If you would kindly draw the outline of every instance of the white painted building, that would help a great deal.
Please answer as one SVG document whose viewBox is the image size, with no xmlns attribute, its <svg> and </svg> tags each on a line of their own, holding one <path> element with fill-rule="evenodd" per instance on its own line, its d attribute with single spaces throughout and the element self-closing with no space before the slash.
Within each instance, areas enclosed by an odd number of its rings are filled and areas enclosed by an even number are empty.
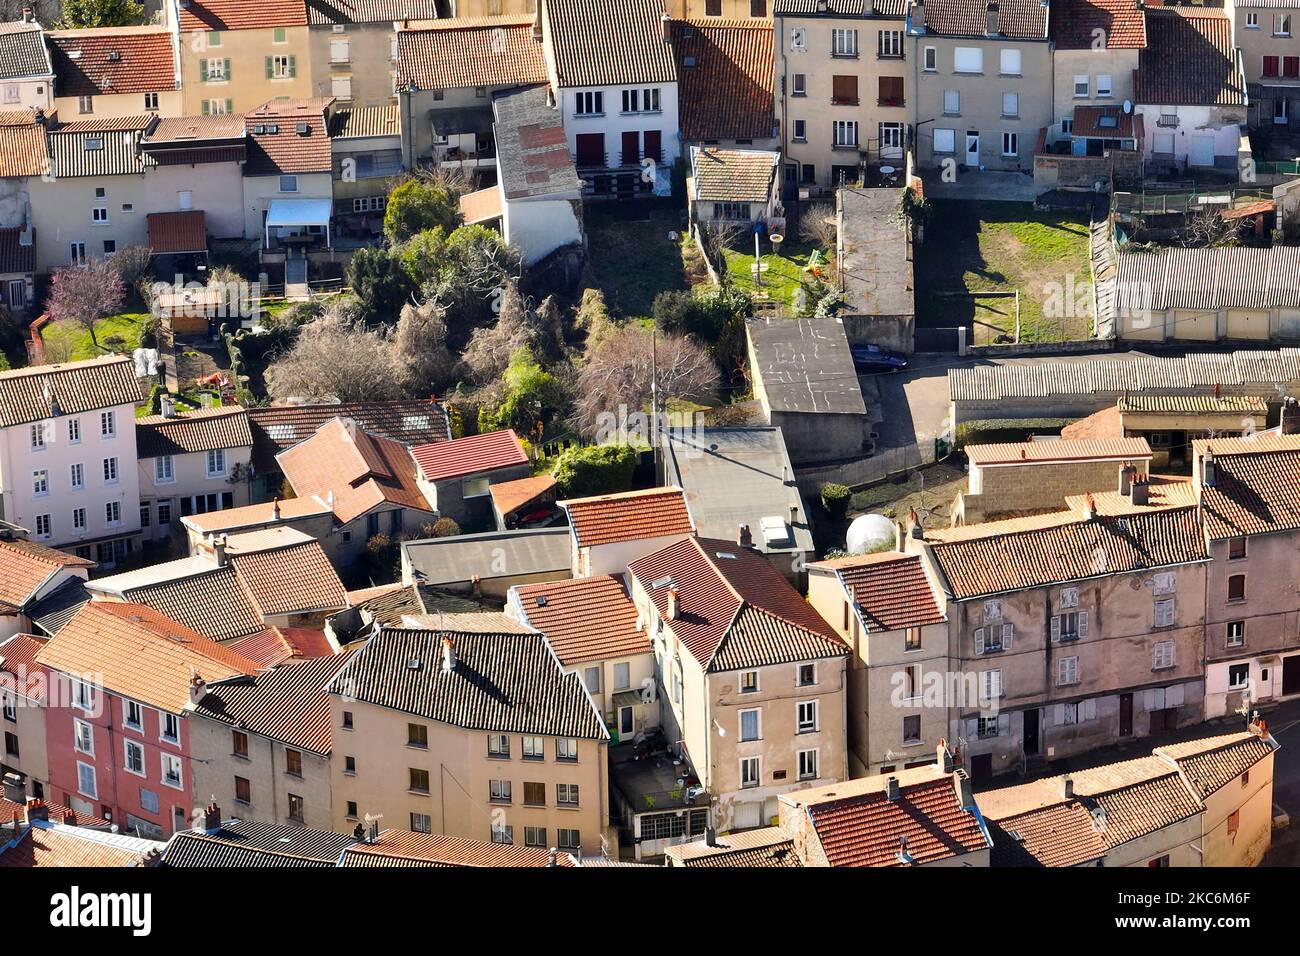
<svg viewBox="0 0 1300 956">
<path fill-rule="evenodd" d="M 29 530 L 31 540 L 109 565 L 133 550 L 140 533 L 140 504 L 134 419 L 142 394 L 129 357 L 107 356 L 99 359 L 0 372 L 0 517 Z"/>
</svg>

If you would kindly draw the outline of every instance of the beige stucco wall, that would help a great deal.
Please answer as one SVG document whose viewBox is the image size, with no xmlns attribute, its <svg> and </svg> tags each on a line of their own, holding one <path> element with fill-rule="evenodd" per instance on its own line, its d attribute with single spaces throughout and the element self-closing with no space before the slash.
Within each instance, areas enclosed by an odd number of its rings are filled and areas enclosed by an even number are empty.
<svg viewBox="0 0 1300 956">
<path fill-rule="evenodd" d="M 600 691 L 595 693 L 588 692 L 597 710 L 603 717 L 612 735 L 620 736 L 619 742 L 630 742 L 632 735 L 622 736 L 619 732 L 619 709 L 613 702 L 614 695 L 627 690 L 641 691 L 648 686 L 652 695 L 652 702 L 641 701 L 633 705 L 634 733 L 659 725 L 659 690 L 655 680 L 655 663 L 653 655 L 648 653 L 610 658 L 605 660 L 587 661 L 564 667 L 565 671 L 577 673 L 587 687 L 587 671 L 592 667 L 600 670 Z M 615 677 L 615 666 L 622 663 L 628 664 L 629 682 L 627 687 L 617 687 Z"/>
<path fill-rule="evenodd" d="M 556 762 L 556 737 L 545 736 L 545 761 L 523 760 L 520 734 L 510 734 L 510 759 L 488 758 L 488 731 L 469 730 L 419 718 L 359 701 L 347 703 L 332 695 L 330 704 L 335 746 L 331 769 L 334 796 L 333 829 L 348 833 L 358 821 L 347 816 L 347 801 L 355 801 L 359 815 L 383 813 L 382 827 L 410 828 L 412 813 L 428 814 L 433 832 L 481 840 L 490 840 L 494 820 L 514 827 L 514 843 L 524 845 L 526 826 L 546 827 L 549 846 L 556 845 L 558 828 L 579 829 L 584 854 L 602 853 L 602 836 L 606 838 L 611 856 L 617 853 L 616 837 L 609 828 L 607 745 L 604 741 L 579 740 L 577 763 Z M 510 805 L 495 805 L 489 800 L 490 780 L 510 780 L 514 797 Z M 556 784 L 578 784 L 580 805 L 573 810 L 556 805 Z M 523 807 L 524 782 L 545 783 L 547 806 Z M 419 794 L 409 791 L 409 767 L 429 771 L 430 794 Z M 408 723 L 420 723 L 428 727 L 428 748 L 408 747 Z M 345 774 L 343 755 L 356 756 L 356 775 Z M 342 711 L 353 713 L 353 729 L 343 729 Z"/>
<path fill-rule="evenodd" d="M 1270 755 L 1249 769 L 1244 786 L 1241 777 L 1235 778 L 1204 799 L 1205 811 L 1202 818 L 1204 866 L 1258 866 L 1271 845 L 1274 756 Z M 1229 816 L 1238 813 L 1236 833 L 1229 832 Z"/>
<path fill-rule="evenodd" d="M 691 535 L 677 534 L 652 538 L 616 542 L 592 547 L 576 548 L 576 537 L 571 533 L 571 541 L 575 542 L 576 553 L 573 566 L 573 577 L 586 577 L 626 573 L 630 563 L 678 542 Z"/>
<path fill-rule="evenodd" d="M 1227 15 L 1234 19 L 1234 41 L 1241 54 L 1246 82 L 1252 84 L 1262 82 L 1262 60 L 1265 55 L 1281 57 L 1297 55 L 1297 37 L 1300 33 L 1300 5 L 1269 7 L 1262 6 L 1254 7 L 1247 3 L 1237 3 Z M 1291 14 L 1291 35 L 1287 37 L 1273 36 L 1273 16 L 1281 14 Z M 1288 80 L 1272 77 L 1267 80 L 1269 87 L 1288 86 L 1300 93 L 1300 80 L 1293 78 Z M 1247 15 L 1252 13 L 1258 16 L 1258 28 L 1247 27 Z"/>
<path fill-rule="evenodd" d="M 19 754 L 15 756 L 8 752 L 7 745 L 0 749 L 0 758 L 5 766 L 26 775 L 26 791 L 29 796 L 34 795 L 34 785 L 38 782 L 43 788 L 49 784 L 49 771 L 47 757 L 46 718 L 44 706 L 21 694 L 15 694 L 13 700 L 16 721 L 10 722 L 7 718 L 0 721 L 0 732 L 17 736 Z M 9 694 L 10 688 L 17 690 L 23 688 L 23 679 L 15 680 L 7 673 L 4 697 L 6 704 L 10 703 Z M 0 646 L 0 656 L 5 652 Z"/>
<path fill-rule="evenodd" d="M 248 733 L 248 758 L 233 754 L 232 727 L 225 723 L 191 713 L 189 718 L 192 784 L 195 806 L 203 805 L 214 798 L 225 817 L 281 824 L 290 823 L 325 829 L 334 829 L 334 818 L 331 811 L 331 771 L 328 757 L 299 750 L 302 755 L 302 776 L 288 774 L 284 744 L 258 734 Z M 246 804 L 235 799 L 235 776 L 249 780 L 251 801 Z M 301 820 L 288 817 L 289 794 L 302 797 L 304 813 Z"/>
<path fill-rule="evenodd" d="M 313 96 L 335 96 L 333 77 L 349 77 L 351 82 L 351 99 L 339 98 L 339 108 L 388 105 L 396 101 L 393 90 L 395 33 L 391 20 L 381 23 L 347 24 L 338 32 L 331 26 L 313 26 L 309 28 L 309 55 Z M 343 39 L 348 41 L 348 57 L 337 61 L 333 58 L 334 42 Z"/>
<path fill-rule="evenodd" d="M 167 535 L 171 529 L 157 525 L 156 503 L 160 501 L 171 501 L 173 505 L 172 522 L 179 522 L 182 512 L 179 499 L 199 495 L 231 493 L 234 498 L 232 507 L 239 507 L 249 504 L 250 490 L 248 479 L 231 482 L 231 477 L 238 472 L 246 475 L 251 455 L 251 447 L 225 449 L 225 472 L 209 478 L 207 471 L 207 452 L 177 455 L 172 457 L 174 481 L 160 483 L 156 481 L 156 458 L 139 458 L 138 466 L 141 506 L 148 502 L 153 509 L 151 524 L 145 531 L 145 538 L 152 540 Z"/>
<path fill-rule="evenodd" d="M 966 152 L 966 131 L 979 131 L 979 162 L 991 170 L 1032 169 L 1035 145 L 1040 129 L 1050 124 L 1053 110 L 1052 84 L 1043 80 L 1053 72 L 1049 43 L 981 38 L 948 38 L 924 35 L 909 38 L 911 115 L 922 118 L 934 117 L 936 122 L 920 127 L 918 132 L 917 164 L 926 167 L 938 166 L 945 157 L 969 165 Z M 983 73 L 963 74 L 954 72 L 954 50 L 959 47 L 975 47 L 983 50 Z M 1013 48 L 1021 51 L 1021 76 L 999 76 L 1000 50 Z M 933 149 L 933 132 L 936 127 L 955 130 L 954 154 L 936 154 Z M 950 88 L 960 91 L 960 115 L 944 115 L 944 91 Z M 1019 94 L 1019 117 L 1002 117 L 1002 94 L 1011 92 Z M 1002 132 L 1018 133 L 1017 156 L 1002 156 Z M 930 46 L 936 47 L 937 69 L 931 73 L 922 69 L 924 48 Z"/>
<path fill-rule="evenodd" d="M 280 187 L 280 177 L 275 175 L 265 176 L 244 176 L 243 181 L 244 237 L 251 239 L 265 239 L 264 216 L 274 199 L 332 199 L 332 174 L 328 172 L 297 174 L 297 192 L 281 192 Z"/>
<path fill-rule="evenodd" d="M 182 90 L 164 89 L 156 93 L 158 100 L 158 109 L 147 108 L 144 93 L 128 93 L 94 95 L 91 113 L 80 113 L 80 98 L 75 96 L 55 97 L 54 106 L 63 122 L 97 120 L 118 117 L 138 116 L 150 112 L 155 112 L 164 117 L 172 117 L 185 115 Z"/>
<path fill-rule="evenodd" d="M 1118 106 L 1133 99 L 1133 73 L 1137 69 L 1139 51 L 1135 49 L 1059 50 L 1054 52 L 1052 73 L 1053 84 L 1053 110 L 1051 136 L 1060 135 L 1062 119 L 1071 119 L 1075 106 Z M 1074 76 L 1089 76 L 1089 96 L 1075 97 Z M 1108 97 L 1097 96 L 1098 78 L 1103 75 L 1110 75 L 1112 94 Z"/>
<path fill-rule="evenodd" d="M 313 95 L 311 51 L 307 26 L 285 27 L 285 43 L 275 43 L 273 29 L 260 29 L 219 31 L 219 45 L 212 46 L 205 33 L 181 34 L 179 45 L 183 95 L 183 114 L 188 115 L 202 114 L 204 101 L 231 101 L 232 112 L 247 112 L 273 98 L 306 98 Z M 267 79 L 265 57 L 282 54 L 295 56 L 295 77 Z M 230 59 L 229 79 L 205 82 L 201 80 L 201 59 Z"/>
<path fill-rule="evenodd" d="M 1114 847 L 1106 855 L 1105 862 L 1107 867 L 1144 867 L 1160 857 L 1168 855 L 1170 867 L 1198 867 L 1203 865 L 1201 855 L 1197 849 L 1201 833 L 1201 815 L 1197 813 L 1170 826 Z"/>
</svg>

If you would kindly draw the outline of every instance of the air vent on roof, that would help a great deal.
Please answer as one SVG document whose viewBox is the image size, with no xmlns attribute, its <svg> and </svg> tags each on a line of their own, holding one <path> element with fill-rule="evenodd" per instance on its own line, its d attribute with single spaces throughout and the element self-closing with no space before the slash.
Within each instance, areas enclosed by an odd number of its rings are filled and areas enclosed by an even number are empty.
<svg viewBox="0 0 1300 956">
<path fill-rule="evenodd" d="M 414 671 L 419 671 L 422 667 L 422 663 L 420 659 L 409 659 L 406 665 L 407 669 Z"/>
<path fill-rule="evenodd" d="M 256 135 L 260 135 L 265 134 L 267 129 L 265 125 L 257 125 L 253 127 L 253 133 Z"/>
<path fill-rule="evenodd" d="M 1111 115 L 1104 115 L 1099 118 L 1098 126 L 1102 128 L 1118 128 L 1118 117 Z"/>
<path fill-rule="evenodd" d="M 296 125 L 296 131 L 298 135 L 310 135 L 310 128 L 309 123 L 301 122 Z"/>
<path fill-rule="evenodd" d="M 536 606 L 543 607 L 547 606 L 547 599 L 545 595 L 538 595 L 536 598 Z"/>
<path fill-rule="evenodd" d="M 108 57 L 109 62 L 117 62 L 121 60 L 121 56 L 120 51 L 114 50 L 109 52 Z"/>
<path fill-rule="evenodd" d="M 265 128 L 266 133 L 271 134 L 278 134 L 279 130 L 278 124 L 268 124 Z"/>
<path fill-rule="evenodd" d="M 66 54 L 69 59 L 75 60 L 80 59 L 82 52 L 81 50 L 69 50 Z"/>
</svg>

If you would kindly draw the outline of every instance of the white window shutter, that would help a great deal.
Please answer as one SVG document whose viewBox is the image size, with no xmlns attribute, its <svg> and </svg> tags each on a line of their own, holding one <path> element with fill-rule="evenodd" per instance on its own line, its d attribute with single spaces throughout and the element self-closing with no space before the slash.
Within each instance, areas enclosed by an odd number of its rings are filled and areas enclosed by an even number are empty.
<svg viewBox="0 0 1300 956">
<path fill-rule="evenodd" d="M 1050 628 L 1051 641 L 1055 643 L 1059 642 L 1061 633 L 1061 618 L 1058 614 L 1051 617 Z"/>
<path fill-rule="evenodd" d="M 1002 645 L 1004 650 L 1011 650 L 1014 631 L 1014 624 L 1007 623 L 1002 626 Z"/>
<path fill-rule="evenodd" d="M 1166 689 L 1166 707 L 1180 707 L 1184 702 L 1184 685 L 1179 684 L 1171 686 Z"/>
<path fill-rule="evenodd" d="M 1010 714 L 1003 713 L 998 715 L 998 731 L 1000 736 L 1009 736 L 1010 732 Z"/>
<path fill-rule="evenodd" d="M 1058 726 L 1064 725 L 1065 721 L 1065 704 L 1056 704 L 1054 710 L 1054 724 Z"/>
<path fill-rule="evenodd" d="M 966 735 L 968 739 L 974 739 L 978 734 L 978 718 L 968 718 L 965 722 Z"/>
<path fill-rule="evenodd" d="M 984 627 L 976 628 L 974 633 L 975 649 L 976 654 L 982 654 L 984 651 Z"/>
<path fill-rule="evenodd" d="M 1086 637 L 1088 633 L 1089 623 L 1089 612 L 1085 610 L 1078 611 L 1078 631 L 1080 638 Z"/>
<path fill-rule="evenodd" d="M 1093 720 L 1096 718 L 1096 699 L 1090 699 L 1082 702 L 1083 714 L 1082 719 Z"/>
</svg>

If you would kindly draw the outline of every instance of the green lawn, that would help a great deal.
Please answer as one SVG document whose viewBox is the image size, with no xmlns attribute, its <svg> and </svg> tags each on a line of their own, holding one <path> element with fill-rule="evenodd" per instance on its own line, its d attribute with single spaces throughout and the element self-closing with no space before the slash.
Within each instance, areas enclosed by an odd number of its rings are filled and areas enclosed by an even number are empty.
<svg viewBox="0 0 1300 956">
<path fill-rule="evenodd" d="M 681 246 L 668 235 L 681 232 L 677 209 L 666 202 L 641 201 L 630 203 L 591 204 L 587 222 L 590 272 L 594 285 L 603 291 L 609 310 L 624 319 L 651 315 L 654 297 L 661 291 L 688 289 Z"/>
<path fill-rule="evenodd" d="M 1059 341 L 1089 338 L 1092 326 L 1090 296 L 1075 294 L 1074 302 L 1089 301 L 1087 308 L 1060 308 L 1058 303 L 1071 301 L 1064 291 L 1071 280 L 1076 287 L 1090 283 L 1087 218 L 1077 213 L 1034 210 L 1030 203 L 934 200 L 934 213 L 925 228 L 925 243 L 918 249 L 916 266 L 918 327 L 975 326 L 973 345 L 994 341 L 1000 332 L 1011 338 L 1015 333 L 1015 302 L 1014 298 L 947 296 L 942 293 L 971 293 L 1020 290 L 1021 342 Z"/>
<path fill-rule="evenodd" d="M 725 255 L 728 271 L 735 286 L 747 292 L 758 301 L 778 301 L 794 312 L 803 311 L 797 300 L 797 292 L 806 287 L 810 276 L 804 269 L 815 246 L 792 242 L 783 245 L 779 254 L 774 254 L 767 240 L 760 240 L 761 261 L 768 267 L 756 280 L 753 270 L 754 258 L 752 245 L 753 241 L 751 236 L 747 244 L 742 240 L 737 248 L 727 249 Z"/>
<path fill-rule="evenodd" d="M 130 312 L 106 317 L 95 324 L 95 334 L 99 347 L 95 348 L 88 330 L 78 323 L 66 320 L 48 325 L 41 330 L 48 352 L 62 360 L 76 360 L 89 359 L 111 352 L 129 353 L 139 346 L 141 332 L 151 316 L 146 312 Z"/>
</svg>

